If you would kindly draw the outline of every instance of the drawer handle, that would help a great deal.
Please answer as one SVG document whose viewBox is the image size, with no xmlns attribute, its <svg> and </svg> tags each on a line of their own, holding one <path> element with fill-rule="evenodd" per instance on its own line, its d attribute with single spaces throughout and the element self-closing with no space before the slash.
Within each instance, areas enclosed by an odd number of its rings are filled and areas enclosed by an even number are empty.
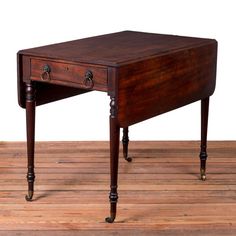
<svg viewBox="0 0 236 236">
<path fill-rule="evenodd" d="M 41 75 L 41 80 L 46 81 L 50 81 L 51 79 L 50 74 L 51 70 L 50 66 L 46 64 L 47 65 L 44 65 L 43 69 L 43 73 Z"/>
<path fill-rule="evenodd" d="M 85 75 L 84 84 L 86 87 L 87 88 L 91 88 L 89 89 L 93 88 L 94 84 L 93 79 L 93 74 L 89 69 L 88 71 L 86 71 Z"/>
</svg>

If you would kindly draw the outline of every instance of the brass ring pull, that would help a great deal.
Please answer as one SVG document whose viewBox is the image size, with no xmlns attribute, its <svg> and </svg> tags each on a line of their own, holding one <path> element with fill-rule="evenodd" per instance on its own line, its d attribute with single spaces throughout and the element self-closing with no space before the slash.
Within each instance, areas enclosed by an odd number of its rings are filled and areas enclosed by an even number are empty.
<svg viewBox="0 0 236 236">
<path fill-rule="evenodd" d="M 50 65 L 44 65 L 43 69 L 43 73 L 41 75 L 41 80 L 46 81 L 50 81 L 51 79 L 50 74 L 51 70 L 49 66 Z"/>
<path fill-rule="evenodd" d="M 93 77 L 93 73 L 89 70 L 88 71 L 87 70 L 85 74 L 84 85 L 87 86 L 85 87 L 90 89 L 93 88 L 94 84 Z"/>
</svg>

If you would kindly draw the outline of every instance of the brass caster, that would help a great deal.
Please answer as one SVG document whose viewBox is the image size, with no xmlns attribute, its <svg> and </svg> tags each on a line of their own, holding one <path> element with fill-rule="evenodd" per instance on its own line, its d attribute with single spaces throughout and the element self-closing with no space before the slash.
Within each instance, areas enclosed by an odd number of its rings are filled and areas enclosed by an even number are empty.
<svg viewBox="0 0 236 236">
<path fill-rule="evenodd" d="M 132 157 L 124 157 L 127 162 L 132 162 Z"/>
<path fill-rule="evenodd" d="M 115 219 L 115 217 L 108 217 L 104 219 L 106 220 L 105 221 L 108 223 L 113 223 Z"/>
<path fill-rule="evenodd" d="M 33 191 L 28 191 L 28 195 L 25 196 L 26 201 L 32 201 L 33 195 Z"/>
<path fill-rule="evenodd" d="M 111 213 L 111 216 L 106 218 L 105 219 L 106 222 L 109 223 L 113 223 L 115 219 L 116 215 L 116 213 Z"/>
<path fill-rule="evenodd" d="M 206 170 L 202 169 L 200 171 L 201 176 L 201 180 L 204 181 L 206 180 L 206 176 L 205 171 Z"/>
</svg>

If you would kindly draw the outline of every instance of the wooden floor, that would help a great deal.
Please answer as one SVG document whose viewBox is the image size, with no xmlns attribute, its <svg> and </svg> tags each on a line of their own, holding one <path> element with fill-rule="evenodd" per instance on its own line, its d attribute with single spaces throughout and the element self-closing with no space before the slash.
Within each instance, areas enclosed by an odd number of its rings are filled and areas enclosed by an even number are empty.
<svg viewBox="0 0 236 236">
<path fill-rule="evenodd" d="M 203 182 L 199 180 L 199 142 L 130 142 L 130 154 L 133 158 L 133 163 L 127 163 L 120 155 L 118 216 L 114 224 L 105 223 L 104 219 L 109 213 L 108 195 L 109 191 L 109 155 L 108 142 L 40 142 L 36 144 L 36 171 L 35 194 L 33 202 L 27 202 L 23 199 L 27 189 L 26 178 L 26 147 L 24 142 L 0 142 L 0 235 L 45 235 L 63 236 L 68 235 L 126 235 L 197 236 L 212 235 L 217 236 L 236 235 L 236 141 L 234 142 L 209 142 L 207 169 L 207 181 Z"/>
</svg>

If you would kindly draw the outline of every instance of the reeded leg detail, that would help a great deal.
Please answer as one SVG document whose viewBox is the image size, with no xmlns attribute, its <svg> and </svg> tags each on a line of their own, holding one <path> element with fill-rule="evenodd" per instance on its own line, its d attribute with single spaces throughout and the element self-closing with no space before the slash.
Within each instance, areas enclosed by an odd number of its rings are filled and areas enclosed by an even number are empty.
<svg viewBox="0 0 236 236">
<path fill-rule="evenodd" d="M 27 201 L 31 201 L 33 197 L 34 189 L 34 182 L 35 178 L 34 169 L 34 156 L 35 136 L 35 91 L 34 84 L 31 82 L 27 83 L 26 84 L 26 116 L 27 136 L 27 147 L 28 167 L 27 177 L 28 187 L 28 195 L 24 196 Z"/>
<path fill-rule="evenodd" d="M 128 156 L 128 149 L 129 139 L 128 134 L 129 130 L 128 132 L 128 127 L 124 128 L 123 129 L 123 136 L 122 140 L 123 146 L 123 155 L 125 160 L 129 162 L 133 161 L 132 160 L 132 158 Z"/>
<path fill-rule="evenodd" d="M 105 221 L 109 223 L 113 223 L 115 219 L 116 215 L 117 204 L 118 198 L 117 187 L 118 171 L 118 167 L 119 147 L 119 142 L 120 128 L 117 121 L 116 115 L 117 111 L 115 98 L 113 97 L 111 98 L 110 107 L 111 107 L 110 112 L 110 179 L 110 193 L 109 197 L 110 201 L 110 216 L 105 219 Z"/>
<path fill-rule="evenodd" d="M 205 181 L 206 179 L 206 167 L 207 153 L 206 148 L 207 150 L 207 134 L 208 120 L 209 102 L 209 96 L 208 98 L 201 100 L 201 149 L 199 157 L 200 157 L 200 176 L 201 180 Z"/>
</svg>

